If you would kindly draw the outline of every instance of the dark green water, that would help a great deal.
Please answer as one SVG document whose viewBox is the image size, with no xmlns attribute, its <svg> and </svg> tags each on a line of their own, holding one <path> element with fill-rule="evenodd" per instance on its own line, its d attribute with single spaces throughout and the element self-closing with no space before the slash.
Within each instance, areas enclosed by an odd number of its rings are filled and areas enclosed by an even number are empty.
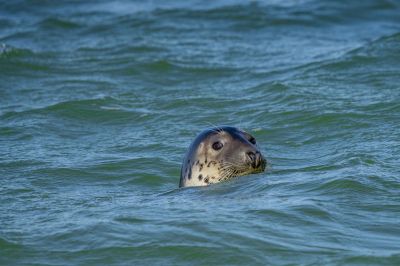
<svg viewBox="0 0 400 266">
<path fill-rule="evenodd" d="M 400 1 L 363 1 L 285 1 L 247 2 L 227 0 L 203 3 L 199 1 L 27 1 L 4 1 L 0 2 L 0 265 L 400 265 Z M 189 144 L 200 131 L 214 125 L 233 125 L 247 130 L 255 136 L 272 167 L 266 173 L 238 178 L 229 182 L 201 188 L 178 189 L 181 161 Z"/>
</svg>

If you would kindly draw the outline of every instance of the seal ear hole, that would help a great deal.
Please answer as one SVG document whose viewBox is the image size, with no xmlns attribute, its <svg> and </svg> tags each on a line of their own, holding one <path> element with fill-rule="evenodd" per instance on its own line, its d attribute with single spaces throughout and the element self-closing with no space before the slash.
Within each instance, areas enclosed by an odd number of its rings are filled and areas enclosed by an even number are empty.
<svg viewBox="0 0 400 266">
<path fill-rule="evenodd" d="M 254 137 L 250 137 L 249 142 L 253 143 L 251 144 L 256 144 L 256 139 Z"/>
<path fill-rule="evenodd" d="M 223 145 L 224 144 L 218 141 L 216 143 L 215 141 L 212 145 L 212 147 L 214 150 L 218 150 L 222 149 Z"/>
</svg>

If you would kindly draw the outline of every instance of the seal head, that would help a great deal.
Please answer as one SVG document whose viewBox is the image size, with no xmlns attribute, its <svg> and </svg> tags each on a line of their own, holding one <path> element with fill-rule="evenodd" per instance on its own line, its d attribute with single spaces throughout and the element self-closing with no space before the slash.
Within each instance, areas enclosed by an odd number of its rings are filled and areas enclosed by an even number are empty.
<svg viewBox="0 0 400 266">
<path fill-rule="evenodd" d="M 182 164 L 179 187 L 196 186 L 205 186 L 213 183 L 217 183 L 238 176 L 263 172 L 266 166 L 266 161 L 262 155 L 253 136 L 248 133 L 234 127 L 225 126 L 208 129 L 199 134 L 191 144 Z"/>
</svg>

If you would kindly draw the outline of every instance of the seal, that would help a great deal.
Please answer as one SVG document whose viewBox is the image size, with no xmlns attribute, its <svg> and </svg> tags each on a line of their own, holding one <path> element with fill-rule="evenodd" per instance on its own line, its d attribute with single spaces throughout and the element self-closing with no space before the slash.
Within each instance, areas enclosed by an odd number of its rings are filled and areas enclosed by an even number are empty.
<svg viewBox="0 0 400 266">
<path fill-rule="evenodd" d="M 263 172 L 266 166 L 266 162 L 257 145 L 256 140 L 253 136 L 246 132 L 234 127 L 226 126 L 221 127 L 217 127 L 205 130 L 198 135 L 191 144 L 186 154 L 182 164 L 179 187 L 200 186 L 206 186 L 210 184 L 216 183 L 230 179 L 234 177 Z"/>
</svg>

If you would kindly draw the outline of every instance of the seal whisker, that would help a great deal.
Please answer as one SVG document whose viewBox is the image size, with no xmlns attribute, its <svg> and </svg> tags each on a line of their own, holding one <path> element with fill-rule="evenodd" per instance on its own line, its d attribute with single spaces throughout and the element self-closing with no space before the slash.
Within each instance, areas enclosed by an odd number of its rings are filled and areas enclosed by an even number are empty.
<svg viewBox="0 0 400 266">
<path fill-rule="evenodd" d="M 250 171 L 249 170 L 247 167 L 240 167 L 239 165 L 235 165 L 231 164 L 233 165 L 223 165 L 221 168 L 221 170 L 228 172 L 231 172 L 236 175 L 241 175 L 245 174 Z"/>
<path fill-rule="evenodd" d="M 247 169 L 247 166 L 243 166 L 240 162 L 228 162 L 228 161 L 221 164 L 223 166 L 227 166 L 235 168 L 235 169 L 239 169 L 243 168 Z"/>
<path fill-rule="evenodd" d="M 207 121 L 206 123 L 210 124 L 208 125 L 211 126 L 210 130 L 217 133 L 221 133 L 223 131 L 222 127 L 220 127 L 212 123 Z"/>
</svg>

